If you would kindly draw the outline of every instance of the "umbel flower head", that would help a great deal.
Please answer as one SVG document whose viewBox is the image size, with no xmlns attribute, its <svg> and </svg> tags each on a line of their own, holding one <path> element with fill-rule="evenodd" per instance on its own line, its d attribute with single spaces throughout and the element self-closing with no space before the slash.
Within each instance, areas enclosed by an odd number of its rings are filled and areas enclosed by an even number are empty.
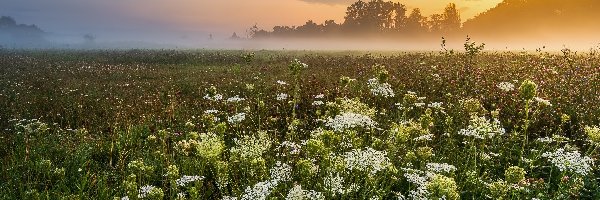
<svg viewBox="0 0 600 200">
<path fill-rule="evenodd" d="M 526 100 L 532 100 L 536 95 L 537 97 L 537 84 L 530 80 L 525 80 L 521 85 L 519 89 L 519 93 L 522 98 Z"/>
<path fill-rule="evenodd" d="M 595 144 L 600 144 L 600 127 L 596 126 L 586 126 L 584 129 L 585 132 L 591 142 Z"/>
<path fill-rule="evenodd" d="M 526 172 L 524 169 L 517 166 L 510 166 L 505 172 L 505 179 L 507 183 L 514 184 L 518 183 L 526 178 L 525 177 Z"/>
</svg>

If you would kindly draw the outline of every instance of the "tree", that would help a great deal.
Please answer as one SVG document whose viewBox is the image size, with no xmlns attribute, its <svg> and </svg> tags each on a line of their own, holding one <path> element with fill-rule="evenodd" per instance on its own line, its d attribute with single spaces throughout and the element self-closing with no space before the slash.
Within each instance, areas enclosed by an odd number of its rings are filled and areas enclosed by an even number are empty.
<svg viewBox="0 0 600 200">
<path fill-rule="evenodd" d="M 377 0 L 373 0 L 366 2 L 359 0 L 347 8 L 344 25 L 343 25 L 346 30 L 353 32 L 385 32 L 389 30 L 393 30 L 397 25 L 401 24 L 404 19 L 406 9 L 404 5 L 390 1 Z"/>
<path fill-rule="evenodd" d="M 461 20 L 459 11 L 456 9 L 456 5 L 453 3 L 451 3 L 447 5 L 448 6 L 444 9 L 444 13 L 442 14 L 443 20 L 441 26 L 441 28 L 442 32 L 447 33 L 452 33 L 457 31 L 460 30 L 461 26 Z"/>
<path fill-rule="evenodd" d="M 405 31 L 412 34 L 416 34 L 423 33 L 427 31 L 426 20 L 427 18 L 422 15 L 420 9 L 418 8 L 414 8 L 411 13 L 407 19 L 406 25 L 406 29 Z"/>
</svg>

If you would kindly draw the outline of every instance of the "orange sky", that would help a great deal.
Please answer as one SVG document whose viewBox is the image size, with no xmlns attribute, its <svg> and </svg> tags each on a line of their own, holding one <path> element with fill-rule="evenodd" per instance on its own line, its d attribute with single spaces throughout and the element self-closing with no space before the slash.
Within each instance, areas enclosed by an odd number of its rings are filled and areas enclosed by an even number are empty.
<svg viewBox="0 0 600 200">
<path fill-rule="evenodd" d="M 339 23 L 343 22 L 346 8 L 353 0 L 226 0 L 177 0 L 173 1 L 153 0 L 147 0 L 142 4 L 137 1 L 130 1 L 133 15 L 142 18 L 150 20 L 159 20 L 165 23 L 176 24 L 190 31 L 198 30 L 221 33 L 236 31 L 242 35 L 246 29 L 256 23 L 261 28 L 269 30 L 276 25 L 301 25 L 309 19 L 321 24 L 324 20 L 333 19 Z M 426 15 L 440 12 L 450 2 L 456 3 L 461 12 L 463 20 L 467 19 L 496 5 L 500 0 L 399 0 L 410 9 L 417 7 Z M 340 2 L 339 4 L 331 3 L 313 3 L 318 1 L 329 2 Z"/>
</svg>

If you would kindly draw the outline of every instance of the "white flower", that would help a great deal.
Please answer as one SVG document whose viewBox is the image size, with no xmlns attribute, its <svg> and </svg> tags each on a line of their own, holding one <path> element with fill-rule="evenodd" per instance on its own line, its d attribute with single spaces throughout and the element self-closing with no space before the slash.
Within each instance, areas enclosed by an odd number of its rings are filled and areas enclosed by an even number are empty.
<svg viewBox="0 0 600 200">
<path fill-rule="evenodd" d="M 264 153 L 268 151 L 272 144 L 272 142 L 268 136 L 266 131 L 260 131 L 254 136 L 243 135 L 241 139 L 234 138 L 233 140 L 236 146 L 231 147 L 230 150 L 231 156 L 237 158 L 244 160 L 251 160 L 261 158 Z"/>
<path fill-rule="evenodd" d="M 177 193 L 177 199 L 185 199 L 186 195 L 184 192 L 179 192 L 181 193 Z"/>
<path fill-rule="evenodd" d="M 245 100 L 244 98 L 240 98 L 237 94 L 236 96 L 228 98 L 227 101 L 228 102 L 233 103 L 237 103 Z"/>
<path fill-rule="evenodd" d="M 374 96 L 389 97 L 394 97 L 395 95 L 393 90 L 392 89 L 390 84 L 386 83 L 379 83 L 379 81 L 375 78 L 371 78 L 373 79 L 369 79 L 367 84 L 369 88 L 369 89 Z"/>
<path fill-rule="evenodd" d="M 552 105 L 549 100 L 545 100 L 545 99 L 538 97 L 533 98 L 539 103 L 545 106 L 552 106 Z"/>
<path fill-rule="evenodd" d="M 279 156 L 296 155 L 300 154 L 301 146 L 293 142 L 288 141 L 284 141 L 279 145 L 278 149 L 284 149 L 284 153 L 285 152 L 283 155 L 279 154 L 278 154 Z"/>
<path fill-rule="evenodd" d="M 122 200 L 129 200 L 129 197 L 127 196 L 125 196 L 120 199 Z"/>
<path fill-rule="evenodd" d="M 333 173 L 329 172 L 325 178 L 323 179 L 326 190 L 335 194 L 344 194 L 345 192 L 343 184 L 344 184 L 344 178 L 340 176 L 336 172 L 335 177 Z"/>
<path fill-rule="evenodd" d="M 182 187 L 186 185 L 188 183 L 193 182 L 195 181 L 204 179 L 204 177 L 202 176 L 188 176 L 184 175 L 179 179 L 176 180 L 177 185 Z"/>
<path fill-rule="evenodd" d="M 498 83 L 497 87 L 502 90 L 506 92 L 508 92 L 513 91 L 515 86 L 513 86 L 515 85 L 509 82 L 500 82 L 502 83 Z"/>
<path fill-rule="evenodd" d="M 505 133 L 505 129 L 500 124 L 499 120 L 495 119 L 492 122 L 484 117 L 472 116 L 470 122 L 469 126 L 465 129 L 461 129 L 458 134 L 466 136 L 470 136 L 474 137 L 478 139 L 492 138 L 496 135 L 502 135 Z"/>
<path fill-rule="evenodd" d="M 431 103 L 427 106 L 430 108 L 439 109 L 443 109 L 442 104 L 443 106 L 443 102 L 432 102 L 434 103 Z"/>
<path fill-rule="evenodd" d="M 386 167 L 390 165 L 390 161 L 387 157 L 387 152 L 383 151 L 378 151 L 368 147 L 365 150 L 355 149 L 350 152 L 346 152 L 343 157 L 345 163 L 346 168 L 352 171 L 353 170 L 368 172 L 373 175 L 380 171 L 385 169 Z"/>
<path fill-rule="evenodd" d="M 331 128 L 335 131 L 341 132 L 347 129 L 355 128 L 360 127 L 367 128 L 371 128 L 376 127 L 377 123 L 367 116 L 359 114 L 348 112 L 336 116 L 332 119 L 328 119 L 325 125 Z"/>
<path fill-rule="evenodd" d="M 449 173 L 457 170 L 457 168 L 455 166 L 447 164 L 448 163 L 427 163 L 426 166 L 428 171 L 439 173 Z"/>
<path fill-rule="evenodd" d="M 303 190 L 300 185 L 295 185 L 288 193 L 287 197 L 286 195 L 286 200 L 306 200 L 304 199 L 313 200 L 323 200 L 326 198 L 319 192 L 317 192 L 313 190 Z"/>
<path fill-rule="evenodd" d="M 235 115 L 234 116 L 228 117 L 228 122 L 233 124 L 238 123 L 244 120 L 245 120 L 245 115 L 247 114 L 243 113 L 239 113 Z"/>
<path fill-rule="evenodd" d="M 323 99 L 324 98 L 324 94 L 319 94 L 315 96 L 315 99 Z"/>
<path fill-rule="evenodd" d="M 317 106 L 322 105 L 325 103 L 322 101 L 315 101 L 311 104 L 314 106 Z"/>
<path fill-rule="evenodd" d="M 138 198 L 144 198 L 146 197 L 148 193 L 154 189 L 155 189 L 155 187 L 151 185 L 146 185 L 142 187 L 139 190 Z"/>
<path fill-rule="evenodd" d="M 238 198 L 237 197 L 227 196 L 222 196 L 224 197 L 220 200 L 238 200 Z"/>
<path fill-rule="evenodd" d="M 277 83 L 280 85 L 287 85 L 287 83 L 283 81 L 279 80 L 277 80 Z"/>
<path fill-rule="evenodd" d="M 277 161 L 275 166 L 271 169 L 270 170 L 271 178 L 275 183 L 284 182 L 291 180 L 291 173 L 292 169 L 291 166 L 288 165 L 279 161 Z"/>
<path fill-rule="evenodd" d="M 564 148 L 560 148 L 553 152 L 546 152 L 541 156 L 548 158 L 551 163 L 558 168 L 561 172 L 566 171 L 570 172 L 584 176 L 589 174 L 592 169 L 593 159 L 587 156 L 581 157 L 581 154 L 577 151 L 569 152 L 565 152 Z"/>
<path fill-rule="evenodd" d="M 415 141 L 431 141 L 434 136 L 433 134 L 429 134 L 421 136 L 420 136 L 416 138 L 412 139 Z"/>
<path fill-rule="evenodd" d="M 207 100 L 214 101 L 218 101 L 224 98 L 223 97 L 221 94 L 216 94 L 213 96 L 209 96 L 211 95 L 206 94 L 203 98 Z"/>
<path fill-rule="evenodd" d="M 543 138 L 539 138 L 535 140 L 542 143 L 550 143 L 554 142 L 554 139 L 553 138 L 545 137 Z"/>
<path fill-rule="evenodd" d="M 248 186 L 245 190 L 243 195 L 242 195 L 240 199 L 243 200 L 265 200 L 272 191 L 272 189 L 278 185 L 276 181 L 265 181 L 257 183 L 252 187 Z"/>
<path fill-rule="evenodd" d="M 279 101 L 286 100 L 288 98 L 288 94 L 282 93 L 281 93 L 277 95 L 276 99 Z"/>
<path fill-rule="evenodd" d="M 205 110 L 204 113 L 207 114 L 215 114 L 219 112 L 218 110 L 212 109 L 210 110 Z"/>
<path fill-rule="evenodd" d="M 423 107 L 427 104 L 423 103 L 414 103 L 414 106 L 417 107 Z"/>
</svg>

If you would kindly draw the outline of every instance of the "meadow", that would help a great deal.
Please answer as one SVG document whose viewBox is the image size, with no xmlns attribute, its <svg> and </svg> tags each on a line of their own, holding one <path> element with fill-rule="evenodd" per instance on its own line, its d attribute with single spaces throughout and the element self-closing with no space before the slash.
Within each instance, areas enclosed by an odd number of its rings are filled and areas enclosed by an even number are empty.
<svg viewBox="0 0 600 200">
<path fill-rule="evenodd" d="M 246 51 L 218 50 L 0 50 L 0 199 L 385 199 L 600 199 L 600 171 L 596 164 L 599 158 L 600 132 L 600 56 L 596 50 L 577 52 L 566 49 L 561 52 L 490 52 L 466 42 L 465 51 L 407 52 Z"/>
</svg>

